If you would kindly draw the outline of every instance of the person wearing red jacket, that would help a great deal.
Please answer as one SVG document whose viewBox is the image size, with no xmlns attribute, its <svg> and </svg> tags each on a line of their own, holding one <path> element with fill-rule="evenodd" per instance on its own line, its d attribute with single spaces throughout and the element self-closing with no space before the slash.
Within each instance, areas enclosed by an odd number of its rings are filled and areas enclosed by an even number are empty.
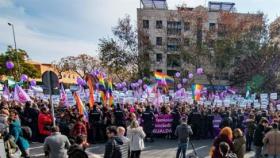
<svg viewBox="0 0 280 158">
<path fill-rule="evenodd" d="M 77 120 L 71 132 L 71 136 L 74 138 L 75 138 L 80 135 L 85 136 L 87 136 L 87 129 L 85 121 L 83 120 L 84 116 L 82 115 L 80 115 L 77 119 Z"/>
<path fill-rule="evenodd" d="M 41 141 L 45 141 L 44 140 L 46 137 L 51 135 L 51 129 L 53 121 L 53 119 L 47 107 L 43 107 L 40 112 L 38 118 L 38 125 L 39 133 L 41 137 Z"/>
</svg>

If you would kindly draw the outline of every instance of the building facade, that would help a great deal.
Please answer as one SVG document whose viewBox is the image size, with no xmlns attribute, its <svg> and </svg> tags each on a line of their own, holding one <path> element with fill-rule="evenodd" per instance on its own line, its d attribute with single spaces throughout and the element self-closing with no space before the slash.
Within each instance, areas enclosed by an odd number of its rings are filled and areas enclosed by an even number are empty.
<svg viewBox="0 0 280 158">
<path fill-rule="evenodd" d="M 231 70 L 224 70 L 220 74 L 215 74 L 216 65 L 211 64 L 211 60 L 216 52 L 211 51 L 211 45 L 212 41 L 222 38 L 225 34 L 223 30 L 225 26 L 221 20 L 226 16 L 231 15 L 237 23 L 238 20 L 243 19 L 243 21 L 247 21 L 253 17 L 257 17 L 261 22 L 263 17 L 258 14 L 247 14 L 237 13 L 234 6 L 234 3 L 214 2 L 209 2 L 208 7 L 199 6 L 195 8 L 190 8 L 185 6 L 179 7 L 175 10 L 169 10 L 166 2 L 153 0 L 143 0 L 141 7 L 137 9 L 137 22 L 139 38 L 139 53 L 145 53 L 149 56 L 150 66 L 149 68 L 150 72 L 158 71 L 173 76 L 177 72 L 181 72 L 181 74 L 187 74 L 191 72 L 195 73 L 195 71 L 199 66 L 209 73 L 213 72 L 216 77 L 214 80 L 214 84 L 227 84 L 229 74 Z M 197 53 L 198 48 L 207 42 L 207 43 L 209 56 L 205 55 L 203 57 Z M 150 40 L 149 41 L 152 46 L 152 50 L 147 51 L 142 47 L 145 47 L 145 43 L 141 42 L 143 37 Z M 201 83 L 208 83 L 206 76 L 201 76 L 195 80 Z M 188 59 L 187 55 L 183 55 L 185 50 L 193 54 L 197 54 Z M 193 61 L 189 61 L 195 58 L 201 58 L 200 63 L 193 63 Z"/>
</svg>

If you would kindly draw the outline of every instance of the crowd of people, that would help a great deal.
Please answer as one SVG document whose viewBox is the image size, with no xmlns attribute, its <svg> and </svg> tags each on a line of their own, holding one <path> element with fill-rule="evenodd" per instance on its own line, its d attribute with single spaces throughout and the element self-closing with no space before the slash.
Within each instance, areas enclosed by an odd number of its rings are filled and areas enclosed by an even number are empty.
<svg viewBox="0 0 280 158">
<path fill-rule="evenodd" d="M 90 155 L 85 151 L 89 144 L 100 143 L 107 141 L 105 149 L 104 158 L 120 158 L 124 157 L 139 158 L 144 147 L 144 143 L 148 141 L 153 142 L 155 137 L 179 140 L 176 157 L 186 156 L 186 150 L 188 149 L 189 139 L 214 139 L 210 154 L 212 158 L 236 157 L 243 158 L 246 152 L 254 149 L 256 154 L 255 157 L 259 158 L 263 156 L 280 157 L 280 134 L 278 125 L 280 122 L 280 112 L 271 105 L 266 109 L 261 109 L 250 106 L 241 108 L 233 105 L 229 107 L 204 106 L 204 105 L 181 103 L 166 103 L 156 107 L 147 103 L 123 104 L 117 104 L 113 107 L 96 102 L 92 109 L 88 109 L 88 115 L 80 115 L 75 106 L 69 107 L 58 105 L 55 109 L 55 117 L 51 116 L 49 102 L 34 98 L 33 102 L 27 102 L 23 105 L 13 101 L 8 101 L 2 100 L 0 106 L 0 128 L 1 136 L 4 138 L 6 151 L 8 157 L 16 157 L 21 154 L 24 157 L 30 157 L 29 148 L 29 142 L 39 142 L 44 143 L 44 147 L 45 155 L 51 158 L 78 157 L 93 157 L 97 155 Z M 157 114 L 167 114 L 172 115 L 172 133 L 166 134 L 154 135 L 153 131 Z"/>
</svg>

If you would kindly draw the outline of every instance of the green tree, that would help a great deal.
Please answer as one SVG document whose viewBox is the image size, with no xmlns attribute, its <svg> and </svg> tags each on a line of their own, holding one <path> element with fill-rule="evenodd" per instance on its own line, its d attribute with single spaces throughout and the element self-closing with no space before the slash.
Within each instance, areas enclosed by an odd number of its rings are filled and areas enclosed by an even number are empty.
<svg viewBox="0 0 280 158">
<path fill-rule="evenodd" d="M 16 51 L 9 46 L 6 52 L 0 54 L 0 75 L 10 76 L 14 77 L 15 80 L 19 81 L 20 79 L 21 74 L 25 74 L 32 78 L 35 78 L 40 77 L 40 73 L 33 65 L 26 62 L 26 58 L 27 60 L 29 57 L 27 52 L 21 49 L 19 49 Z M 14 68 L 10 70 L 6 68 L 6 62 L 10 60 L 14 63 Z M 17 61 L 18 58 L 18 63 Z"/>
<path fill-rule="evenodd" d="M 138 44 L 141 44 L 142 42 L 149 43 L 149 39 L 144 38 L 146 37 L 142 32 L 138 31 L 132 26 L 130 16 L 126 16 L 119 20 L 117 26 L 113 27 L 112 31 L 114 36 L 113 38 L 104 38 L 100 39 L 99 46 L 99 58 L 103 67 L 107 69 L 108 73 L 115 77 L 119 80 L 126 80 L 135 79 L 139 77 L 143 77 L 149 68 L 147 68 L 149 65 L 149 61 L 147 57 L 147 54 L 138 52 Z M 147 51 L 150 47 L 145 47 L 143 52 Z M 150 46 L 150 44 L 147 45 Z"/>
</svg>

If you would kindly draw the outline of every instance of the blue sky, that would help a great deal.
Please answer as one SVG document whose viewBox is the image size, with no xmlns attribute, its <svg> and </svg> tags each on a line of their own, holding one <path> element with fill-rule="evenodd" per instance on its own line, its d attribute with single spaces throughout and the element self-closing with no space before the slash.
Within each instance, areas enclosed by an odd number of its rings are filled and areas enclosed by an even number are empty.
<svg viewBox="0 0 280 158">
<path fill-rule="evenodd" d="M 111 36 L 111 29 L 117 22 L 118 18 L 122 17 L 126 14 L 130 15 L 136 25 L 136 8 L 139 7 L 139 0 L 0 0 L 0 52 L 6 51 L 7 45 L 13 45 L 13 41 L 11 29 L 7 24 L 9 21 L 15 25 L 16 37 L 18 47 L 27 51 L 32 59 L 35 60 L 45 62 L 50 62 L 58 59 L 64 56 L 75 55 L 82 53 L 87 53 L 91 55 L 96 56 L 98 52 L 98 39 Z M 268 18 L 270 22 L 280 15 L 280 0 L 222 0 L 228 2 L 235 2 L 236 4 L 237 11 L 245 13 L 249 12 L 253 13 L 261 10 Z M 179 4 L 185 3 L 189 6 L 192 7 L 205 4 L 205 0 L 167 0 L 169 8 L 173 9 Z"/>
</svg>

